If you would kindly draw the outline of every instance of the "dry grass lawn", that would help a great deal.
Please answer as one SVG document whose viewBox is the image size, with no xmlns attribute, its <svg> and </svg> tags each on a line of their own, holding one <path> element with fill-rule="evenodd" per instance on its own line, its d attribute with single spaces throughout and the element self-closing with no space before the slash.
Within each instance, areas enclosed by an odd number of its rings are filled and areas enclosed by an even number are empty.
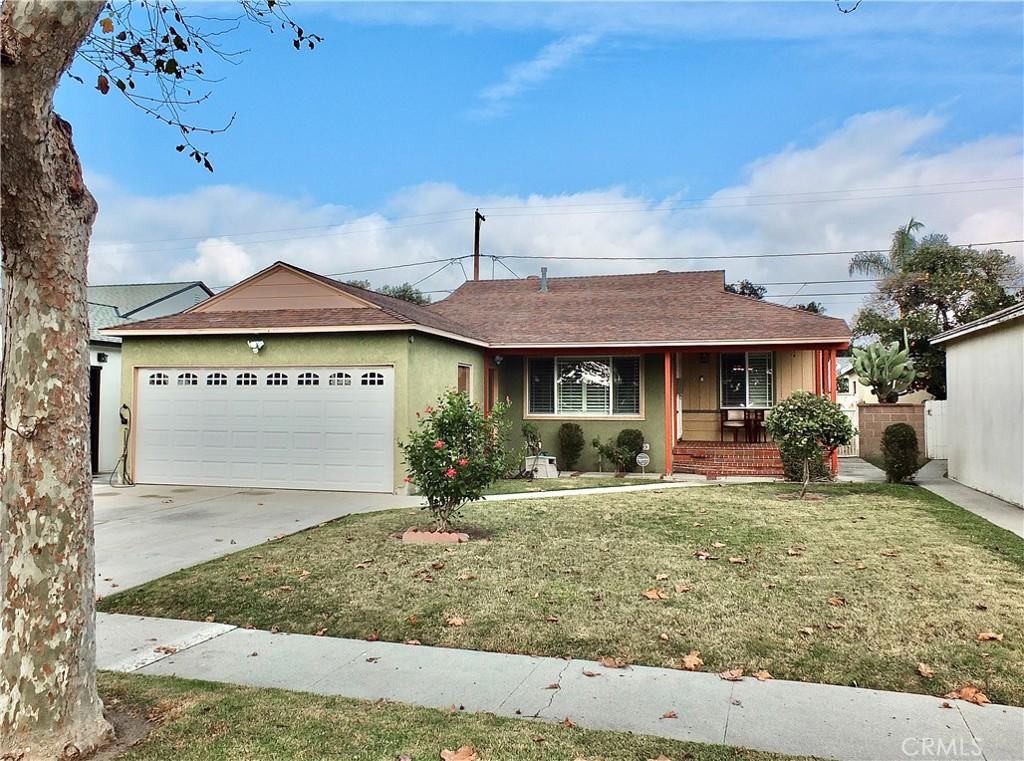
<svg viewBox="0 0 1024 761">
<path fill-rule="evenodd" d="M 766 669 L 779 678 L 938 694 L 973 682 L 995 702 L 1024 705 L 1024 541 L 914 486 L 864 485 L 821 486 L 824 501 L 779 500 L 794 487 L 778 485 L 710 487 L 476 504 L 466 511 L 465 522 L 479 538 L 459 547 L 402 545 L 391 534 L 428 518 L 417 510 L 399 510 L 351 517 L 189 569 L 103 600 L 101 610 L 216 621 L 292 632 L 401 641 L 414 639 L 429 645 L 584 658 L 615 656 L 632 663 L 673 667 L 691 650 L 699 650 L 707 670 Z M 1002 635 L 1002 641 L 978 641 L 982 631 Z M 922 662 L 935 671 L 930 679 L 917 673 Z M 657 588 L 665 599 L 648 599 L 642 592 Z"/>
<path fill-rule="evenodd" d="M 619 477 L 612 475 L 605 476 L 580 476 L 576 477 L 566 476 L 557 478 L 537 479 L 530 481 L 523 479 L 504 479 L 494 482 L 485 494 L 506 494 L 581 489 L 586 488 L 630 486 L 657 483 L 657 479 L 647 479 Z"/>
<path fill-rule="evenodd" d="M 122 757 L 125 761 L 209 761 L 245 759 L 258 761 L 336 759 L 347 761 L 391 761 L 406 756 L 415 761 L 437 761 L 442 750 L 470 746 L 476 749 L 480 761 L 641 761 L 663 757 L 677 761 L 782 761 L 791 757 L 610 732 L 584 730 L 522 720 L 505 719 L 486 714 L 471 714 L 274 690 L 237 687 L 166 678 L 117 675 L 101 673 L 100 688 L 107 708 L 150 719 L 152 733 Z"/>
</svg>

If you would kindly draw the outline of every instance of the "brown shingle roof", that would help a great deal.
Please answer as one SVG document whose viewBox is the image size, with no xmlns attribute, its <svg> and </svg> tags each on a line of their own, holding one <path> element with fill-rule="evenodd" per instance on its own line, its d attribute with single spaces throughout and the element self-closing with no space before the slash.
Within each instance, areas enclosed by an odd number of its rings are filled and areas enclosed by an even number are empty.
<svg viewBox="0 0 1024 761">
<path fill-rule="evenodd" d="M 652 342 L 666 343 L 745 342 L 849 341 L 851 332 L 844 321 L 725 292 L 724 270 L 712 271 L 555 278 L 548 278 L 548 292 L 541 292 L 538 279 L 466 282 L 447 298 L 428 308 L 479 333 L 494 347 L 563 344 L 607 345 Z"/>
<path fill-rule="evenodd" d="M 196 330 L 235 329 L 284 328 L 293 327 L 297 328 L 335 326 L 358 326 L 391 325 L 401 322 L 405 322 L 382 310 L 369 308 L 334 308 L 193 312 L 185 312 L 114 327 L 119 331 L 178 330 L 183 331 Z"/>
</svg>

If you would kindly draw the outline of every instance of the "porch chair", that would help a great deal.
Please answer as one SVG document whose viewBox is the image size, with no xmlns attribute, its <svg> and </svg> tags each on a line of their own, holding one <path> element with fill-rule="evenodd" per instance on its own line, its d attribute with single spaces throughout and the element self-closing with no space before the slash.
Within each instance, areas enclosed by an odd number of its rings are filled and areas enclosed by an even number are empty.
<svg viewBox="0 0 1024 761">
<path fill-rule="evenodd" d="M 744 410 L 745 428 L 745 433 L 747 442 L 759 442 L 767 440 L 765 418 L 765 410 L 761 409 L 748 409 Z"/>
<path fill-rule="evenodd" d="M 725 442 L 725 432 L 728 430 L 732 431 L 732 441 L 737 443 L 739 431 L 743 430 L 746 434 L 747 423 L 744 409 L 721 409 L 721 440 Z"/>
</svg>

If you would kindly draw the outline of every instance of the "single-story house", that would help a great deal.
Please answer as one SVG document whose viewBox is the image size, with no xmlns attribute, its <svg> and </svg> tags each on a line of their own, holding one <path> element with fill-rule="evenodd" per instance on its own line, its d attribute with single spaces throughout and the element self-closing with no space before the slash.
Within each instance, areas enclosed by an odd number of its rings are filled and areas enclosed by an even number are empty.
<svg viewBox="0 0 1024 761">
<path fill-rule="evenodd" d="M 641 429 L 649 446 L 650 470 L 710 474 L 781 473 L 777 449 L 764 438 L 763 418 L 775 402 L 800 389 L 835 395 L 836 351 L 848 347 L 851 336 L 845 321 L 726 292 L 724 271 L 684 272 L 466 282 L 443 301 L 420 307 L 280 262 L 179 314 L 113 327 L 103 332 L 122 339 L 123 400 L 132 410 L 130 470 L 138 482 L 259 486 L 391 492 L 403 488 L 404 469 L 396 443 L 416 424 L 416 414 L 449 388 L 461 389 L 488 410 L 495 400 L 510 399 L 516 431 L 525 420 L 537 425 L 547 448 L 556 448 L 558 426 L 567 421 L 579 422 L 587 440 L 611 438 L 624 428 Z M 588 446 L 578 468 L 597 469 L 597 453 Z"/>
<path fill-rule="evenodd" d="M 213 295 L 212 291 L 201 281 L 135 284 L 89 285 L 87 291 L 89 320 L 91 463 L 93 473 L 113 471 L 122 452 L 122 431 L 119 412 L 121 404 L 121 337 L 100 333 L 101 328 L 180 312 Z"/>
<path fill-rule="evenodd" d="M 939 334 L 931 339 L 932 344 L 942 346 L 946 353 L 947 394 L 946 421 L 949 477 L 973 488 L 1020 506 L 1024 505 L 1024 303 L 1019 303 L 977 320 Z"/>
</svg>

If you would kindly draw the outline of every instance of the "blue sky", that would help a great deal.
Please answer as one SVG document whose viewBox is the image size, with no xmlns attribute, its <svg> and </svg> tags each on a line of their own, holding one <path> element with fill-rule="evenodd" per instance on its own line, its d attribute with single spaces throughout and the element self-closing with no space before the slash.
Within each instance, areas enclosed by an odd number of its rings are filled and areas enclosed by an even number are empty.
<svg viewBox="0 0 1024 761">
<path fill-rule="evenodd" d="M 235 47 L 251 48 L 239 66 L 207 67 L 221 77 L 212 100 L 192 112 L 196 121 L 217 126 L 234 111 L 237 120 L 226 134 L 201 139 L 217 170 L 210 176 L 173 151 L 177 136 L 110 94 L 68 80 L 58 92 L 58 110 L 74 124 L 76 143 L 101 209 L 92 257 L 96 281 L 191 276 L 228 282 L 281 257 L 328 272 L 464 254 L 471 239 L 466 207 L 525 207 L 533 216 L 488 219 L 485 242 L 491 252 L 676 253 L 849 249 L 884 245 L 892 228 L 914 214 L 931 229 L 976 241 L 1021 238 L 1021 192 L 1003 179 L 1022 176 L 1022 12 L 1019 3 L 911 4 L 866 1 L 856 13 L 843 15 L 825 0 L 805 3 L 605 5 L 502 4 L 412 5 L 297 4 L 291 15 L 327 40 L 314 51 L 295 52 L 286 36 L 251 27 L 238 31 Z M 731 275 L 796 281 L 824 268 L 838 277 L 845 262 L 804 260 L 779 268 L 766 261 L 721 261 Z M 777 194 L 897 187 L 883 199 L 785 205 Z M 716 196 L 774 198 L 769 205 L 751 209 L 673 208 L 681 200 Z M 659 268 L 659 264 L 598 262 L 554 265 L 560 274 Z M 324 226 L 300 241 L 261 231 Z M 450 289 L 462 276 L 454 267 L 425 284 Z M 404 280 L 430 269 L 370 276 L 375 280 Z M 857 299 L 834 298 L 835 313 L 852 311 Z"/>
</svg>

